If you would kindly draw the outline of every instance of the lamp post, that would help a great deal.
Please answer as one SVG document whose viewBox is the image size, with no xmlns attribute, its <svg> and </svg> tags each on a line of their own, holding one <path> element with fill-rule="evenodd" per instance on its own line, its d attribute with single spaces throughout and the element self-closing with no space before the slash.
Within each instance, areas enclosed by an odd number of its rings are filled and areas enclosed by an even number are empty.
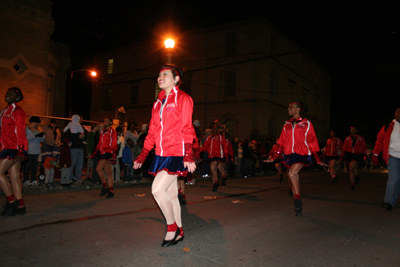
<svg viewBox="0 0 400 267">
<path fill-rule="evenodd" d="M 167 50 L 167 64 L 171 64 L 172 60 L 172 52 L 171 54 L 173 47 L 174 49 L 175 41 L 171 39 L 168 39 L 164 41 L 165 46 Z"/>
<path fill-rule="evenodd" d="M 73 76 L 75 72 L 89 72 L 92 77 L 93 78 L 97 76 L 97 72 L 93 70 L 83 69 L 79 69 L 77 70 L 71 71 L 70 82 L 70 89 L 69 106 L 69 117 L 73 116 L 72 115 L 72 82 Z"/>
</svg>

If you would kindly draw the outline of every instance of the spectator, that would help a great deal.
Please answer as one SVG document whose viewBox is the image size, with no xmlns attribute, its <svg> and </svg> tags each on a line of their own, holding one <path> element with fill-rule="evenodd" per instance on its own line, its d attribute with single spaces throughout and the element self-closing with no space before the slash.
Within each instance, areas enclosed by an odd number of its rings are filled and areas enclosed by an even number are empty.
<svg viewBox="0 0 400 267">
<path fill-rule="evenodd" d="M 122 129 L 121 127 L 117 127 L 116 129 L 118 141 L 117 139 L 117 151 L 116 155 L 117 159 L 116 164 L 112 165 L 114 181 L 115 181 L 119 182 L 121 179 L 121 168 L 119 167 L 123 166 L 122 159 L 122 153 L 124 149 L 125 145 L 125 141 L 123 136 L 122 135 Z"/>
<path fill-rule="evenodd" d="M 64 138 L 63 143 L 60 149 L 60 162 L 59 164 L 61 168 L 61 185 L 65 188 L 70 188 L 69 179 L 70 175 L 71 163 L 71 157 L 70 146 L 69 148 L 70 141 L 68 138 Z"/>
<path fill-rule="evenodd" d="M 134 148 L 135 146 L 133 140 L 129 137 L 126 141 L 126 145 L 123 150 L 122 157 L 122 161 L 124 165 L 124 172 L 123 181 L 128 182 L 136 183 L 137 181 L 134 176 L 133 162 L 134 158 Z"/>
<path fill-rule="evenodd" d="M 383 159 L 384 159 L 388 167 L 388 177 L 385 196 L 384 201 L 381 206 L 386 210 L 390 211 L 396 206 L 399 195 L 400 189 L 400 108 L 397 108 L 395 112 L 395 119 L 387 125 L 383 126 L 377 135 L 377 139 L 373 153 L 373 163 L 375 166 L 378 165 L 378 155 L 382 152 Z"/>
<path fill-rule="evenodd" d="M 28 141 L 28 160 L 24 165 L 24 171 L 23 173 L 24 177 L 24 181 L 23 186 L 33 185 L 38 185 L 37 177 L 38 167 L 38 158 L 41 153 L 41 148 L 40 143 L 45 141 L 44 133 L 40 131 L 38 126 L 41 122 L 40 118 L 36 116 L 32 116 L 29 120 L 29 125 L 25 129 L 26 137 Z"/>
<path fill-rule="evenodd" d="M 45 186 L 46 190 L 55 189 L 54 183 L 54 166 L 58 166 L 60 153 L 58 147 L 54 145 L 50 145 L 46 143 L 42 145 L 42 154 L 40 154 L 38 158 L 39 162 L 42 162 L 42 165 L 44 169 L 45 175 Z"/>
<path fill-rule="evenodd" d="M 130 139 L 135 143 L 133 144 L 137 144 L 137 141 L 139 137 L 139 135 L 136 128 L 137 128 L 137 126 L 136 122 L 133 122 L 129 124 L 128 129 L 124 134 L 125 140 Z"/>
<path fill-rule="evenodd" d="M 104 126 L 105 125 L 99 124 L 93 127 L 92 126 L 92 130 L 89 134 L 88 132 L 87 141 L 87 148 L 86 146 L 87 155 L 92 155 L 100 137 L 100 133 Z M 91 183 L 97 184 L 101 184 L 99 175 L 94 170 L 96 169 L 99 158 L 99 154 L 98 153 L 95 157 L 91 158 L 87 158 L 87 176 L 86 180 L 91 181 Z"/>
<path fill-rule="evenodd" d="M 80 119 L 78 115 L 73 115 L 71 119 L 74 124 L 69 124 L 65 127 L 64 132 L 71 141 L 70 151 L 71 153 L 71 166 L 69 182 L 74 182 L 81 183 L 82 170 L 84 159 L 84 148 L 87 143 L 86 143 L 85 139 L 85 135 L 83 127 L 79 124 Z M 81 130 L 82 127 L 82 132 Z"/>
<path fill-rule="evenodd" d="M 52 130 L 53 130 L 54 141 L 56 146 L 59 147 L 61 143 L 61 134 L 59 128 L 57 126 L 57 121 L 55 119 L 51 119 L 50 121 L 50 125 L 47 127 Z"/>
</svg>

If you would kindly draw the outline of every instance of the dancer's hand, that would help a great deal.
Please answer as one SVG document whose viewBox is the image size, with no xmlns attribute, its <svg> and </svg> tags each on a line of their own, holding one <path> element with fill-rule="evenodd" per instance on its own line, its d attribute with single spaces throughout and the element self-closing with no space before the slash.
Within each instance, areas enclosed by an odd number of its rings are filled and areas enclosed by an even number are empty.
<svg viewBox="0 0 400 267">
<path fill-rule="evenodd" d="M 184 162 L 184 167 L 188 169 L 188 172 L 192 173 L 194 172 L 196 168 L 196 164 L 193 162 Z"/>
<path fill-rule="evenodd" d="M 328 164 L 324 163 L 325 162 L 322 162 L 318 163 L 319 165 L 324 167 L 328 167 Z"/>
<path fill-rule="evenodd" d="M 266 160 L 262 161 L 265 162 L 270 163 L 274 161 L 271 157 L 270 155 Z"/>
<path fill-rule="evenodd" d="M 142 167 L 142 164 L 140 163 L 134 162 L 133 168 L 136 169 L 138 169 Z"/>
</svg>

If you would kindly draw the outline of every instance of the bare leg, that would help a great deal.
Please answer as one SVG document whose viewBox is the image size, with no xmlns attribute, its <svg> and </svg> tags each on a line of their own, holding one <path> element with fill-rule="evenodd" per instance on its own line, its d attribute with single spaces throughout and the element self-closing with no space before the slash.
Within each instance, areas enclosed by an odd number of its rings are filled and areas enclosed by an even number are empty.
<svg viewBox="0 0 400 267">
<path fill-rule="evenodd" d="M 111 162 L 107 160 L 104 160 L 103 167 L 105 172 L 107 176 L 108 187 L 109 187 L 111 192 L 113 192 L 112 187 L 113 189 L 113 174 L 112 169 Z"/>
<path fill-rule="evenodd" d="M 219 163 L 217 167 L 220 172 L 222 177 L 225 177 L 226 175 L 225 166 L 227 165 L 224 163 Z"/>
<path fill-rule="evenodd" d="M 336 173 L 336 160 L 334 159 L 332 160 L 330 160 L 329 165 L 329 169 L 331 176 L 332 180 L 333 179 Z"/>
<path fill-rule="evenodd" d="M 14 193 L 13 192 L 11 188 L 10 183 L 5 173 L 8 170 L 16 163 L 16 160 L 2 159 L 0 161 L 0 186 L 6 196 L 10 196 Z"/>
<path fill-rule="evenodd" d="M 176 178 L 177 180 L 177 175 L 170 175 L 165 171 L 160 171 L 156 176 L 153 182 L 152 187 L 152 193 L 166 220 L 166 224 L 173 224 L 175 221 L 179 227 L 183 227 L 182 226 L 179 201 L 177 196 L 178 192 Z M 167 232 L 164 240 L 172 240 L 176 234 L 173 232 Z"/>
<path fill-rule="evenodd" d="M 107 160 L 99 160 L 99 161 L 96 167 L 96 170 L 103 184 L 106 183 L 106 179 L 105 175 L 103 171 L 104 165 L 106 161 Z"/>
<path fill-rule="evenodd" d="M 212 161 L 210 165 L 210 168 L 211 170 L 213 183 L 217 183 L 218 181 L 218 175 L 217 171 L 218 163 L 217 161 Z"/>
<path fill-rule="evenodd" d="M 298 164 L 293 164 L 288 173 L 291 184 L 294 197 L 300 194 L 299 177 L 298 173 L 302 168 L 303 166 L 304 165 L 296 163 Z"/>
<path fill-rule="evenodd" d="M 359 175 L 358 174 L 358 162 L 356 160 L 352 160 L 349 165 L 350 169 L 350 175 L 351 183 L 354 184 L 355 184 L 356 180 L 355 182 L 355 176 Z"/>
<path fill-rule="evenodd" d="M 8 171 L 9 171 L 9 175 L 11 183 L 12 189 L 17 200 L 18 198 L 18 200 L 22 199 L 22 186 L 20 178 L 20 170 L 21 164 L 20 162 L 16 162 Z"/>
</svg>

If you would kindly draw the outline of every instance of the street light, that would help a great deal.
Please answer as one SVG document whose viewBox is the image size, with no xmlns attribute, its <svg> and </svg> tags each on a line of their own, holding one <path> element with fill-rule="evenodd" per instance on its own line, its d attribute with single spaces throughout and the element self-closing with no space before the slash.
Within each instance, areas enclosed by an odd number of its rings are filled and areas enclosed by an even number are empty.
<svg viewBox="0 0 400 267">
<path fill-rule="evenodd" d="M 171 39 L 168 39 L 164 41 L 164 43 L 168 53 L 167 54 L 167 64 L 171 64 L 172 60 L 172 53 L 170 53 L 174 47 L 175 43 L 175 41 Z"/>
<path fill-rule="evenodd" d="M 72 115 L 72 82 L 73 76 L 75 72 L 89 72 L 90 74 L 93 78 L 97 76 L 97 72 L 93 70 L 83 69 L 79 69 L 77 70 L 71 71 L 70 85 L 70 89 L 69 106 L 69 117 L 73 116 Z"/>
</svg>

